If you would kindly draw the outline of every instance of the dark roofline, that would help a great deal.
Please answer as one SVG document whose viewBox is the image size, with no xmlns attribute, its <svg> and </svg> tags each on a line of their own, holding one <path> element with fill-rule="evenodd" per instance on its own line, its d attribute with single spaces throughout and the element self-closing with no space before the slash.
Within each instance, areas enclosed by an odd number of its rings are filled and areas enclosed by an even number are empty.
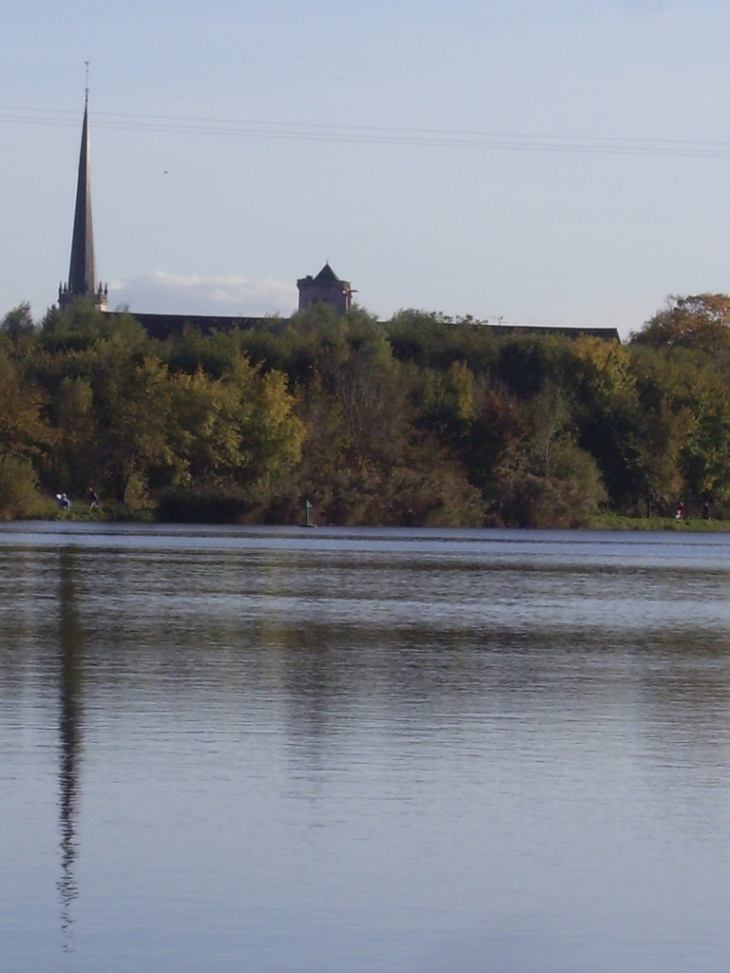
<svg viewBox="0 0 730 973">
<path fill-rule="evenodd" d="M 622 342 L 617 328 L 606 327 L 584 327 L 517 325 L 486 325 L 496 336 L 517 336 L 525 334 L 534 335 L 562 336 L 572 338 L 587 336 L 594 337 L 604 340 L 613 340 Z"/>
<path fill-rule="evenodd" d="M 164 340 L 170 336 L 182 334 L 186 325 L 190 326 L 204 334 L 209 334 L 215 330 L 230 331 L 237 328 L 245 330 L 263 326 L 277 320 L 288 320 L 288 317 L 217 316 L 201 315 L 139 313 L 127 312 L 144 327 L 150 337 L 159 340 Z M 621 342 L 617 328 L 585 328 L 506 325 L 475 325 L 487 328 L 498 336 L 542 335 L 575 338 L 586 336 L 594 337 L 604 340 Z M 123 312 L 107 312 L 110 316 L 116 316 Z"/>
<path fill-rule="evenodd" d="M 162 341 L 171 336 L 182 334 L 187 325 L 205 334 L 209 334 L 215 331 L 229 331 L 239 328 L 245 330 L 271 322 L 277 318 L 269 317 L 225 316 L 174 314 L 137 313 L 132 311 L 126 312 L 106 312 L 114 316 L 127 312 L 144 327 L 150 337 Z"/>
</svg>

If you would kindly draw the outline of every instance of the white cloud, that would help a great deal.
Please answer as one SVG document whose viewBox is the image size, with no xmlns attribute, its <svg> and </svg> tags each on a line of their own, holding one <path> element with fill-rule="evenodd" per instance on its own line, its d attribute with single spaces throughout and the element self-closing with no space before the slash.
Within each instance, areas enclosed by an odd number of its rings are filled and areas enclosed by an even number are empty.
<svg viewBox="0 0 730 973">
<path fill-rule="evenodd" d="M 193 276 L 176 276 L 159 270 L 136 277 L 114 280 L 109 283 L 109 307 L 113 309 L 126 304 L 132 312 L 242 316 L 259 316 L 278 313 L 287 316 L 297 309 L 297 286 L 271 278 L 252 280 L 238 275 L 208 278 Z"/>
</svg>

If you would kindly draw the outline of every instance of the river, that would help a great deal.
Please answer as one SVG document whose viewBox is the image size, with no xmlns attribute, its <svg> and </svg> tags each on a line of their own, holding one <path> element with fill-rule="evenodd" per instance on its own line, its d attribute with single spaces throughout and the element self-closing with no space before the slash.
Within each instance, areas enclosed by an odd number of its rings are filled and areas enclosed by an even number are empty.
<svg viewBox="0 0 730 973">
<path fill-rule="evenodd" d="M 703 973 L 730 970 L 730 536 L 719 534 L 508 531 L 204 528 L 59 523 L 4 525 L 0 532 L 0 966 L 6 973 L 151 973 Z"/>
</svg>

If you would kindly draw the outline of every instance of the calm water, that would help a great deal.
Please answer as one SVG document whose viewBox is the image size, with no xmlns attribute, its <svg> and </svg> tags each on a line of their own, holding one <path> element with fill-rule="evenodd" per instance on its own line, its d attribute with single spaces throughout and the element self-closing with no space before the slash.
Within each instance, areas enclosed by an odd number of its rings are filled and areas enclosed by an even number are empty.
<svg viewBox="0 0 730 973">
<path fill-rule="evenodd" d="M 135 973 L 658 973 L 730 971 L 730 536 L 536 532 L 120 528 L 68 525 L 6 525 L 0 534 L 0 968 L 9 973 L 56 971 Z"/>
</svg>

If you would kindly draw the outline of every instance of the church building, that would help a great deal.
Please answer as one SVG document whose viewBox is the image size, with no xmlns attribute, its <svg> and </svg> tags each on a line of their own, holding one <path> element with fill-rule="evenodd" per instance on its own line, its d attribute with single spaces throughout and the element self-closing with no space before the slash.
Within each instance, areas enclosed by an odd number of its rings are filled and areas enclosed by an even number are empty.
<svg viewBox="0 0 730 973">
<path fill-rule="evenodd" d="M 83 298 L 93 302 L 95 308 L 102 310 L 107 309 L 107 287 L 97 283 L 94 248 L 91 201 L 89 160 L 88 97 L 88 87 L 86 91 L 81 143 L 69 274 L 67 284 L 59 284 L 58 301 L 61 308 L 67 307 L 75 298 Z"/>
<path fill-rule="evenodd" d="M 68 282 L 59 285 L 58 302 L 61 309 L 69 306 L 74 299 L 82 298 L 91 301 L 96 309 L 106 311 L 108 303 L 108 287 L 97 282 L 92 219 L 89 154 L 88 87 L 85 100 L 69 273 Z M 189 323 L 205 332 L 236 327 L 252 327 L 266 318 L 168 314 L 152 314 L 134 311 L 134 315 L 153 337 L 163 339 L 170 334 L 181 332 L 185 324 Z M 316 304 L 329 304 L 338 315 L 344 315 L 351 307 L 353 290 L 349 281 L 340 280 L 327 262 L 315 278 L 310 275 L 297 281 L 300 310 Z"/>
<path fill-rule="evenodd" d="M 69 273 L 67 283 L 59 285 L 58 304 L 63 309 L 79 298 L 91 301 L 96 309 L 106 311 L 108 301 L 107 286 L 97 283 L 93 235 L 89 162 L 88 87 L 85 93 L 85 100 Z M 144 313 L 132 309 L 132 313 L 152 338 L 163 340 L 174 334 L 181 334 L 187 324 L 204 333 L 254 327 L 268 322 L 268 318 L 257 317 Z M 354 291 L 349 281 L 340 279 L 327 262 L 316 276 L 309 275 L 297 280 L 299 295 L 299 310 L 318 305 L 330 305 L 337 315 L 343 316 L 350 310 Z M 616 328 L 576 328 L 500 325 L 488 325 L 497 335 L 534 333 L 562 335 L 573 338 L 589 334 L 607 340 L 621 341 Z"/>
</svg>

